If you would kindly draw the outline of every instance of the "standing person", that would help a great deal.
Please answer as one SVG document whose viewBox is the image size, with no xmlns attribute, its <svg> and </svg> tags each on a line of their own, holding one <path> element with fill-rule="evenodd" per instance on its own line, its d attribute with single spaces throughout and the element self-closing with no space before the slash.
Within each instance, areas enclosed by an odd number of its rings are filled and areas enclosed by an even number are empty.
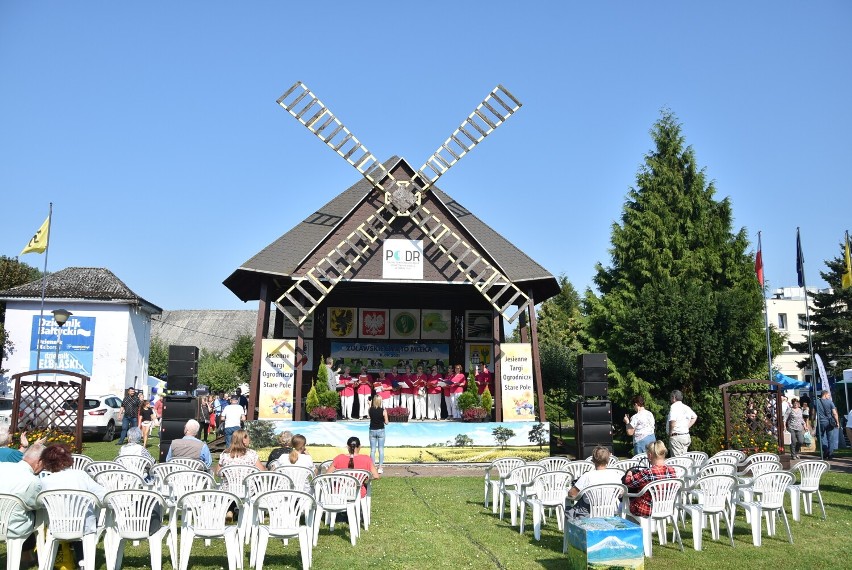
<svg viewBox="0 0 852 570">
<path fill-rule="evenodd" d="M 153 400 L 152 406 L 156 415 L 156 418 L 161 419 L 163 411 L 163 396 L 159 394 L 155 394 Z"/>
<path fill-rule="evenodd" d="M 392 389 L 392 394 L 391 407 L 402 407 L 401 398 L 401 390 L 399 383 L 400 376 L 399 376 L 397 367 L 392 367 L 388 376 Z"/>
<path fill-rule="evenodd" d="M 808 402 L 804 401 L 804 399 L 800 399 L 800 403 L 805 427 L 804 429 L 809 432 L 811 431 L 810 416 L 810 410 Z"/>
<path fill-rule="evenodd" d="M 18 507 L 13 509 L 7 514 L 6 527 L 8 538 L 27 538 L 23 544 L 20 568 L 27 568 L 36 564 L 37 560 L 33 551 L 36 545 L 36 534 L 34 534 L 35 514 L 38 507 L 37 499 L 38 493 L 42 490 L 41 481 L 38 476 L 42 469 L 41 457 L 44 447 L 41 441 L 36 441 L 24 452 L 21 460 L 17 462 L 0 462 L 0 493 L 14 495 L 23 501 L 25 511 Z"/>
<path fill-rule="evenodd" d="M 247 413 L 248 405 L 248 400 L 246 396 L 242 395 L 241 388 L 237 387 L 235 391 L 235 395 L 237 396 L 239 405 L 243 407 L 244 412 Z"/>
<path fill-rule="evenodd" d="M 448 378 L 449 385 L 444 389 L 444 393 L 447 406 L 448 417 L 457 419 L 461 418 L 461 412 L 458 408 L 457 402 L 460 395 L 464 392 L 467 382 L 467 376 L 463 373 L 461 364 L 456 364 L 452 373 Z"/>
<path fill-rule="evenodd" d="M 383 408 L 387 409 L 388 408 L 393 407 L 393 391 L 392 380 L 389 378 L 384 370 L 379 370 L 379 375 L 374 385 L 376 386 L 376 397 L 380 397 Z"/>
<path fill-rule="evenodd" d="M 824 458 L 830 460 L 834 459 L 833 453 L 838 448 L 839 419 L 837 409 L 830 397 L 830 392 L 827 390 L 823 390 L 819 399 L 816 400 L 816 416 L 819 422 L 820 436 L 820 441 L 822 448 Z"/>
<path fill-rule="evenodd" d="M 414 408 L 416 419 L 421 420 L 426 419 L 426 405 L 427 401 L 426 390 L 426 376 L 424 373 L 422 366 L 417 366 L 416 373 L 413 379 L 413 388 Z"/>
<path fill-rule="evenodd" d="M 128 429 L 132 427 L 137 427 L 138 423 L 139 410 L 141 402 L 136 393 L 135 388 L 131 387 L 126 390 L 126 394 L 121 405 L 123 410 L 122 429 L 117 445 L 124 445 Z"/>
<path fill-rule="evenodd" d="M 200 417 L 199 421 L 201 433 L 203 436 L 203 441 L 207 443 L 209 433 L 212 410 L 209 396 L 206 395 L 201 398 L 200 409 Z"/>
<path fill-rule="evenodd" d="M 693 410 L 683 403 L 683 396 L 682 392 L 678 390 L 673 390 L 670 395 L 670 399 L 671 405 L 667 419 L 666 428 L 671 448 L 671 456 L 674 457 L 687 453 L 691 440 L 689 431 L 696 421 L 697 417 Z"/>
<path fill-rule="evenodd" d="M 339 469 L 362 469 L 370 472 L 372 479 L 377 479 L 381 477 L 376 468 L 371 458 L 360 454 L 361 448 L 360 438 L 353 436 L 347 440 L 347 454 L 340 454 L 336 456 L 326 472 L 330 474 Z M 361 487 L 361 497 L 366 496 L 366 484 Z"/>
<path fill-rule="evenodd" d="M 655 420 L 653 414 L 645 408 L 645 402 L 643 396 L 637 395 L 632 400 L 635 413 L 631 418 L 626 413 L 623 420 L 626 425 L 626 431 L 629 436 L 633 436 L 633 455 L 644 453 L 649 443 L 656 441 L 655 434 Z"/>
<path fill-rule="evenodd" d="M 481 371 L 476 371 L 475 380 L 477 387 L 478 395 L 481 397 L 487 387 L 492 395 L 494 391 L 493 386 L 493 376 L 488 369 L 487 364 L 483 364 Z"/>
<path fill-rule="evenodd" d="M 802 416 L 802 412 L 798 398 L 792 398 L 792 406 L 786 420 L 786 427 L 791 435 L 791 444 L 790 442 L 791 456 L 794 459 L 799 459 L 801 448 L 804 443 L 804 420 Z"/>
<path fill-rule="evenodd" d="M 646 450 L 649 468 L 639 468 L 635 467 L 628 470 L 622 479 L 622 483 L 626 485 L 629 491 L 633 493 L 641 491 L 647 484 L 660 479 L 677 478 L 677 474 L 673 468 L 665 464 L 666 454 L 666 446 L 661 440 L 649 444 Z M 637 516 L 649 516 L 651 512 L 652 499 L 647 492 L 637 497 L 630 498 L 629 503 L 630 512 Z"/>
<path fill-rule="evenodd" d="M 437 366 L 432 366 L 430 374 L 426 382 L 427 400 L 427 418 L 435 420 L 441 420 L 441 407 L 442 387 L 439 383 L 443 382 L 443 378 L 439 375 Z"/>
<path fill-rule="evenodd" d="M 147 447 L 147 440 L 154 424 L 154 421 L 157 417 L 152 406 L 148 400 L 143 400 L 141 403 L 138 414 L 137 422 L 142 434 L 143 447 Z"/>
<path fill-rule="evenodd" d="M 407 408 L 409 419 L 413 418 L 415 410 L 414 397 L 417 388 L 414 388 L 414 376 L 411 372 L 411 366 L 405 366 L 405 372 L 400 379 L 401 393 L 401 406 Z"/>
<path fill-rule="evenodd" d="M 370 450 L 370 457 L 374 462 L 378 461 L 378 473 L 383 473 L 384 453 L 385 438 L 386 436 L 385 427 L 388 422 L 388 418 L 386 410 L 382 406 L 382 401 L 378 398 L 374 398 L 369 411 L 370 424 L 369 428 Z"/>
<path fill-rule="evenodd" d="M 372 389 L 373 380 L 371 376 L 368 372 L 366 366 L 361 366 L 359 375 L 357 381 L 358 407 L 359 408 L 358 419 L 368 419 L 368 411 L 370 404 L 370 397 Z"/>
<path fill-rule="evenodd" d="M 341 410 L 343 419 L 352 419 L 352 415 L 354 399 L 354 393 L 353 380 L 350 373 L 350 367 L 345 367 L 342 375 L 338 376 L 338 387 L 340 391 Z"/>
<path fill-rule="evenodd" d="M 221 420 L 224 426 L 225 444 L 226 448 L 230 447 L 233 434 L 237 431 L 241 429 L 242 422 L 246 421 L 245 409 L 239 403 L 239 395 L 235 394 L 230 398 L 230 404 L 223 409 L 221 416 Z"/>
<path fill-rule="evenodd" d="M 193 419 L 189 419 L 185 425 L 183 438 L 172 441 L 166 457 L 166 461 L 179 457 L 201 460 L 208 469 L 212 466 L 212 457 L 208 445 L 197 438 L 200 427 L 199 423 Z"/>
<path fill-rule="evenodd" d="M 325 364 L 327 371 L 327 384 L 330 391 L 335 391 L 337 387 L 338 377 L 340 370 L 335 370 L 333 364 L 334 366 L 334 359 L 330 357 L 326 359 Z"/>
</svg>

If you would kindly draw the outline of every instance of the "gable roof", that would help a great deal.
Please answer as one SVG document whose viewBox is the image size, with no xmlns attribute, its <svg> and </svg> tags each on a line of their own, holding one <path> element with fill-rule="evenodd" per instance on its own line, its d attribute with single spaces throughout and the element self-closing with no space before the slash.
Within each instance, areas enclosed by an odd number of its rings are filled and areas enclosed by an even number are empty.
<svg viewBox="0 0 852 570">
<path fill-rule="evenodd" d="M 47 275 L 45 287 L 45 298 L 79 301 L 93 301 L 121 303 L 146 307 L 151 314 L 158 314 L 162 312 L 161 308 L 145 300 L 130 289 L 127 285 L 108 269 L 88 267 L 70 267 Z M 0 292 L 0 300 L 5 301 L 42 299 L 42 279 L 38 279 Z"/>
<path fill-rule="evenodd" d="M 259 284 L 263 275 L 288 279 L 293 278 L 301 263 L 327 239 L 371 193 L 373 186 L 365 179 L 361 179 L 246 261 L 225 280 L 224 284 L 243 301 L 256 300 L 259 295 Z M 545 269 L 462 205 L 436 186 L 432 186 L 429 190 L 446 208 L 455 221 L 466 230 L 473 239 L 473 245 L 482 253 L 491 258 L 501 271 L 516 284 L 527 282 L 536 289 L 536 303 L 559 293 L 558 281 Z M 405 160 L 394 156 L 382 164 L 390 171 Z"/>
<path fill-rule="evenodd" d="M 169 345 L 195 346 L 199 348 L 218 353 L 227 352 L 240 335 L 254 336 L 257 319 L 257 310 L 178 310 L 174 311 L 163 311 L 160 317 L 151 319 L 151 335 Z"/>
</svg>

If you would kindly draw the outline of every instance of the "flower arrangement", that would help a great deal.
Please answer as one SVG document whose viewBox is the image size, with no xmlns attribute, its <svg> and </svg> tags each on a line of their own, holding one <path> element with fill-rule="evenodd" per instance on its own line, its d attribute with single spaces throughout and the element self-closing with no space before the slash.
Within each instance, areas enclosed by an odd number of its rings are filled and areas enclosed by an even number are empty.
<svg viewBox="0 0 852 570">
<path fill-rule="evenodd" d="M 489 411 L 482 407 L 471 407 L 466 409 L 462 413 L 462 421 L 471 422 L 482 422 L 487 420 L 490 414 Z"/>
<path fill-rule="evenodd" d="M 311 410 L 310 415 L 313 420 L 318 421 L 335 421 L 337 418 L 337 410 L 333 408 L 325 406 L 318 406 Z"/>
<path fill-rule="evenodd" d="M 75 444 L 75 438 L 74 434 L 54 429 L 35 429 L 30 431 L 26 431 L 27 439 L 30 444 L 38 440 L 43 438 L 45 445 L 54 444 L 62 444 L 73 448 Z M 10 439 L 8 446 L 17 449 L 21 444 L 21 432 L 16 432 Z"/>
<path fill-rule="evenodd" d="M 409 418 L 409 410 L 405 407 L 393 407 L 386 410 L 389 422 L 408 422 Z"/>
</svg>

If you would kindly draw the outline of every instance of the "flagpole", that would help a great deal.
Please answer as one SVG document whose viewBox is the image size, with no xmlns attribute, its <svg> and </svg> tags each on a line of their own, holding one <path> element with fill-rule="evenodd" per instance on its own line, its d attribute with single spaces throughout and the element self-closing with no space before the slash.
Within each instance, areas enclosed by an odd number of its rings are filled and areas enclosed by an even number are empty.
<svg viewBox="0 0 852 570">
<path fill-rule="evenodd" d="M 811 369 L 811 382 L 815 415 L 816 423 L 816 434 L 819 444 L 820 458 L 824 460 L 823 446 L 819 418 L 819 411 L 816 406 L 821 406 L 821 402 L 817 402 L 818 397 L 816 389 L 817 379 L 815 368 L 815 362 L 809 314 L 809 307 L 804 267 L 804 260 L 801 246 L 800 235 L 800 228 L 797 226 L 797 263 L 798 283 L 804 290 L 805 307 L 806 311 L 806 329 L 808 337 L 808 345 Z"/>
<path fill-rule="evenodd" d="M 758 254 L 760 258 L 760 271 L 758 274 L 758 281 L 764 302 L 764 314 L 766 341 L 768 365 L 768 377 L 770 381 L 773 381 L 772 369 L 772 358 L 770 340 L 770 331 L 768 317 L 768 302 L 765 295 L 765 291 L 763 279 L 763 268 L 762 253 L 761 230 L 758 233 Z"/>
<path fill-rule="evenodd" d="M 52 222 L 52 202 L 49 202 L 49 208 L 47 242 L 45 249 L 43 277 L 42 282 L 41 304 L 40 313 L 37 329 L 37 355 L 36 368 L 41 369 L 40 359 L 41 349 L 41 337 L 42 323 L 44 312 L 46 289 L 47 271 L 50 237 L 50 229 Z"/>
</svg>

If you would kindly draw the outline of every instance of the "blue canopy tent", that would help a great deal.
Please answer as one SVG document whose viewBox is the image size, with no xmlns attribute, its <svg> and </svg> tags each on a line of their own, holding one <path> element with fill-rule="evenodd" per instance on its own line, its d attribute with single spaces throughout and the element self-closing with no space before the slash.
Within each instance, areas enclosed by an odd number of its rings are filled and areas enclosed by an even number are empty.
<svg viewBox="0 0 852 570">
<path fill-rule="evenodd" d="M 810 383 L 798 380 L 782 374 L 777 371 L 774 377 L 774 381 L 777 382 L 783 386 L 785 390 L 801 389 L 810 391 L 811 387 Z"/>
</svg>

